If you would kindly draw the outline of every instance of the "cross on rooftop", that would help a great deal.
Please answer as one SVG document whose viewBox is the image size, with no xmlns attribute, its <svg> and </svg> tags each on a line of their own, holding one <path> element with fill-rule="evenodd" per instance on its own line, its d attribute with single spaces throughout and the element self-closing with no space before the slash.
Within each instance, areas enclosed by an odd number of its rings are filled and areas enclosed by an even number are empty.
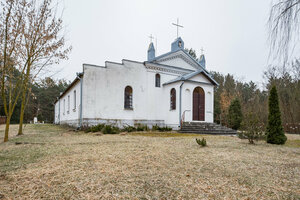
<svg viewBox="0 0 300 200">
<path fill-rule="evenodd" d="M 181 25 L 179 25 L 179 20 L 177 17 L 177 23 L 176 24 L 174 23 L 171 24 L 177 27 L 177 37 L 178 39 L 179 31 L 179 26 L 181 28 L 185 28 Z"/>
<path fill-rule="evenodd" d="M 204 51 L 203 46 L 201 49 L 201 53 L 203 56 Z"/>
<path fill-rule="evenodd" d="M 154 36 L 153 38 L 152 34 L 149 36 L 148 36 L 150 39 L 150 43 L 152 43 L 152 39 L 154 39 Z"/>
</svg>

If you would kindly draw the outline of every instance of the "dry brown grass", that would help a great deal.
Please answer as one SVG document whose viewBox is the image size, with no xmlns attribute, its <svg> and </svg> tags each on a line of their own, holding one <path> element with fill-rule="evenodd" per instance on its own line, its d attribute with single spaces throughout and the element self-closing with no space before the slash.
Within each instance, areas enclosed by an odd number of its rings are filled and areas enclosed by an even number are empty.
<svg viewBox="0 0 300 200">
<path fill-rule="evenodd" d="M 26 135 L 11 139 L 9 143 L 0 144 L 0 198 L 9 199 L 143 199 L 300 199 L 300 148 L 296 145 L 284 146 L 270 145 L 260 141 L 257 145 L 250 145 L 236 137 L 224 136 L 204 136 L 207 141 L 208 147 L 201 148 L 194 140 L 203 136 L 176 134 L 177 137 L 170 137 L 170 133 L 141 133 L 142 137 L 136 133 L 124 135 L 108 135 L 96 136 L 92 134 L 75 133 L 59 127 L 50 125 L 30 125 L 25 130 Z M 288 135 L 289 142 L 300 140 L 300 135 Z M 33 143 L 34 144 L 15 145 L 16 141 Z"/>
</svg>

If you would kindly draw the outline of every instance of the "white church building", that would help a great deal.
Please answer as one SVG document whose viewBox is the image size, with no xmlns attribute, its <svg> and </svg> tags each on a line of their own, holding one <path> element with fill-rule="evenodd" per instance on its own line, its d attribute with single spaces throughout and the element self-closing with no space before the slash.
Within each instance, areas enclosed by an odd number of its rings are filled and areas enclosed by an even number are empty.
<svg viewBox="0 0 300 200">
<path fill-rule="evenodd" d="M 167 126 L 175 129 L 179 129 L 182 122 L 213 122 L 214 105 L 214 87 L 219 84 L 211 77 L 206 68 L 205 55 L 201 55 L 199 62 L 190 56 L 184 49 L 184 41 L 179 36 L 171 45 L 171 51 L 156 57 L 153 43 L 150 43 L 148 50 L 148 58 L 146 62 L 141 62 L 123 59 L 121 63 L 107 61 L 104 66 L 100 66 L 88 64 L 83 64 L 83 69 L 82 73 L 77 73 L 77 76 L 67 89 L 58 97 L 55 103 L 55 124 L 66 124 L 77 127 L 95 125 L 101 123 L 109 123 L 120 127 L 128 125 L 147 124 L 151 129 L 152 125 Z"/>
</svg>

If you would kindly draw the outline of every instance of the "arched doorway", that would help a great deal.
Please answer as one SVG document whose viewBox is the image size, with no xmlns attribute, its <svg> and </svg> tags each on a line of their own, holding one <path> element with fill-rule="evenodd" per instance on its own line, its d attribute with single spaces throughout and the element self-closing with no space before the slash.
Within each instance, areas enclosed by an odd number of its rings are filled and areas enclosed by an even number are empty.
<svg viewBox="0 0 300 200">
<path fill-rule="evenodd" d="M 205 94 L 203 88 L 199 87 L 196 87 L 193 92 L 193 120 L 198 121 L 205 121 Z"/>
</svg>

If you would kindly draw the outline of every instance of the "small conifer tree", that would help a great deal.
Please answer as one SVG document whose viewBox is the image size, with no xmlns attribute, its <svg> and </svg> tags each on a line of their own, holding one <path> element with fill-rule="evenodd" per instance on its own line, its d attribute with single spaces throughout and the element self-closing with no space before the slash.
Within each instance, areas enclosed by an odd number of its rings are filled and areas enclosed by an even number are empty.
<svg viewBox="0 0 300 200">
<path fill-rule="evenodd" d="M 229 127 L 236 130 L 240 128 L 243 116 L 242 114 L 240 102 L 236 97 L 231 103 L 229 107 L 228 116 L 228 123 Z"/>
<path fill-rule="evenodd" d="M 252 112 L 249 112 L 244 115 L 243 122 L 241 123 L 241 127 L 242 131 L 238 133 L 239 138 L 244 139 L 248 139 L 248 140 L 250 144 L 254 144 L 254 141 L 265 139 L 264 131 L 263 130 L 258 117 L 256 113 Z"/>
<path fill-rule="evenodd" d="M 284 131 L 282 125 L 281 116 L 277 91 L 275 86 L 273 86 L 270 92 L 269 101 L 269 108 L 268 123 L 266 132 L 267 134 L 267 142 L 273 144 L 283 144 L 286 142 L 287 138 L 284 133 Z"/>
</svg>

